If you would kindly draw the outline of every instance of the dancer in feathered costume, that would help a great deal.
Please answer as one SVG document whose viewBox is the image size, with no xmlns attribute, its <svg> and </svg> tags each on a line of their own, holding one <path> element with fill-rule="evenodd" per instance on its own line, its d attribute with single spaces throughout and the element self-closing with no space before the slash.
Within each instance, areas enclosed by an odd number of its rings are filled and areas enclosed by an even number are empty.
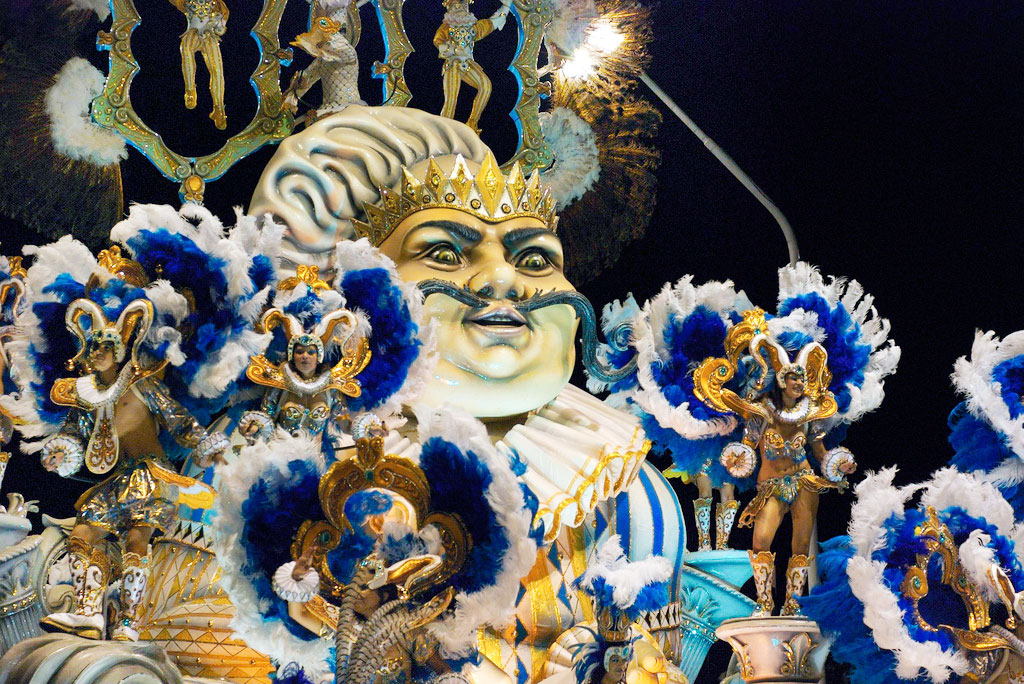
<svg viewBox="0 0 1024 684">
<path fill-rule="evenodd" d="M 114 639 L 137 640 L 137 620 L 150 572 L 149 541 L 154 532 L 170 528 L 179 503 L 199 508 L 212 506 L 212 489 L 176 472 L 169 461 L 181 459 L 182 449 L 195 450 L 198 464 L 206 466 L 228 446 L 224 435 L 203 428 L 208 412 L 222 406 L 248 359 L 267 339 L 251 331 L 251 316 L 266 300 L 273 277 L 273 259 L 259 251 L 280 241 L 280 230 L 271 229 L 261 236 L 253 221 L 243 222 L 227 237 L 211 214 L 195 206 L 176 212 L 169 208 L 137 206 L 111 233 L 139 260 L 124 259 L 116 246 L 94 258 L 85 246 L 68 237 L 35 251 L 36 260 L 26 277 L 30 296 L 10 348 L 20 394 L 2 398 L 6 408 L 23 421 L 24 450 L 40 450 L 44 467 L 69 478 L 85 466 L 92 479 L 105 478 L 78 498 L 76 522 L 68 543 L 74 589 L 72 611 L 48 615 L 42 622 L 47 629 L 66 631 L 90 638 L 102 638 L 105 625 L 103 600 L 112 565 L 98 544 L 110 534 L 123 543 L 121 605 Z"/>
<path fill-rule="evenodd" d="M 739 413 L 744 419 L 743 440 L 726 446 L 720 460 L 735 476 L 747 476 L 757 470 L 757 495 L 744 510 L 738 524 L 755 527 L 751 556 L 760 615 L 772 614 L 775 554 L 770 550 L 782 518 L 790 512 L 793 520 L 792 551 L 786 573 L 786 598 L 781 614 L 790 616 L 800 611 L 796 598 L 806 589 L 810 544 L 820 491 L 845 486 L 845 476 L 857 469 L 851 452 L 840 446 L 826 447 L 826 441 L 841 437 L 841 431 L 830 436 L 836 427 L 852 422 L 879 405 L 883 396 L 882 379 L 894 370 L 900 351 L 888 338 L 888 321 L 879 317 L 858 283 L 833 278 L 826 282 L 815 268 L 803 262 L 780 269 L 779 315 L 770 319 L 759 308 L 743 313 L 743 321 L 731 328 L 725 340 L 726 358 L 705 360 L 694 374 L 695 394 L 716 410 Z M 752 387 L 742 396 L 725 385 L 737 374 L 742 357 L 746 357 Z M 815 474 L 811 467 L 810 455 L 819 460 L 824 478 Z"/>
<path fill-rule="evenodd" d="M 853 684 L 897 684 L 908 681 L 941 683 L 947 681 L 1008 682 L 1007 675 L 1021 670 L 1024 647 L 1020 620 L 1024 617 L 1024 570 L 1017 550 L 1021 539 L 1012 508 L 995 487 L 976 476 L 948 468 L 938 471 L 926 483 L 894 487 L 895 467 L 868 476 L 857 488 L 857 500 L 851 510 L 850 534 L 825 543 L 818 563 L 823 582 L 801 601 L 805 614 L 817 621 L 823 632 L 832 637 L 832 656 L 851 665 L 850 680 Z M 904 507 L 920 491 L 918 506 Z"/>
<path fill-rule="evenodd" d="M 972 472 L 998 488 L 1014 508 L 1017 519 L 1024 519 L 1024 429 L 1024 331 L 1015 332 L 1001 341 L 993 332 L 983 333 L 979 331 L 975 338 L 970 359 L 963 357 L 956 362 L 952 377 L 955 388 L 966 397 L 952 412 L 949 418 L 951 432 L 949 439 L 956 453 L 950 463 L 961 471 Z"/>
<path fill-rule="evenodd" d="M 282 331 L 278 341 L 270 347 L 285 359 L 277 364 L 262 355 L 254 356 L 246 375 L 251 382 L 267 388 L 259 408 L 245 412 L 239 420 L 239 431 L 248 438 L 269 438 L 276 426 L 294 435 L 303 431 L 319 442 L 330 424 L 334 441 L 323 446 L 331 454 L 340 430 L 349 431 L 358 413 L 374 412 L 385 417 L 396 412 L 403 403 L 417 394 L 429 371 L 428 332 L 420 328 L 422 294 L 398 278 L 393 263 L 364 241 L 339 243 L 334 252 L 334 287 L 320 278 L 316 266 L 300 267 L 296 276 L 281 281 L 274 305 L 261 316 L 262 327 Z"/>
<path fill-rule="evenodd" d="M 383 427 L 366 420 L 356 425 L 357 454 L 326 469 L 323 461 L 308 458 L 311 445 L 307 437 L 280 436 L 275 442 L 245 448 L 240 458 L 224 469 L 215 544 L 225 574 L 224 583 L 238 612 L 234 626 L 247 642 L 269 653 L 287 674 L 299 668 L 309 681 L 368 682 L 404 674 L 408 681 L 467 681 L 483 670 L 501 676 L 487 660 L 476 658 L 476 634 L 484 625 L 501 625 L 512 614 L 520 579 L 534 562 L 537 545 L 530 531 L 533 513 L 506 459 L 491 445 L 483 425 L 469 416 L 448 411 L 419 415 L 420 442 L 394 454 L 383 454 Z M 337 649 L 332 659 L 329 641 L 317 637 L 330 637 Z"/>
<path fill-rule="evenodd" d="M 615 405 L 626 402 L 640 416 L 645 432 L 656 448 L 669 450 L 674 466 L 667 473 L 695 483 L 699 491 L 694 507 L 698 536 L 698 551 L 711 550 L 711 527 L 712 488 L 720 490 L 721 499 L 716 512 L 716 549 L 725 549 L 738 507 L 734 492 L 752 487 L 751 477 L 735 478 L 720 462 L 719 457 L 726 444 L 740 437 L 739 422 L 734 414 L 717 410 L 706 405 L 694 393 L 693 372 L 704 359 L 724 354 L 726 331 L 751 306 L 744 293 L 736 291 L 730 281 L 693 285 L 690 275 L 673 284 L 668 284 L 631 317 L 631 344 L 637 351 L 637 372 L 630 387 L 620 382 L 609 399 Z M 602 317 L 606 336 L 613 335 L 613 327 L 631 308 L 629 299 L 625 305 L 606 307 Z M 612 360 L 622 360 L 627 356 L 622 352 L 614 359 L 616 352 L 608 348 L 604 352 Z M 588 385 L 595 391 L 603 388 L 592 382 Z"/>
</svg>

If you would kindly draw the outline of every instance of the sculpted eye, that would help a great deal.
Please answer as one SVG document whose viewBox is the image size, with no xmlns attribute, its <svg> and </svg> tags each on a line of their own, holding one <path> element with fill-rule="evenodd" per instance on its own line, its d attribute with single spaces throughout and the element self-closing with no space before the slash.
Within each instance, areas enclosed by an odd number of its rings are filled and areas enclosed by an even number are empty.
<svg viewBox="0 0 1024 684">
<path fill-rule="evenodd" d="M 448 266 L 456 266 L 461 264 L 461 258 L 457 250 L 448 243 L 437 245 L 428 251 L 425 256 L 436 263 Z"/>
<path fill-rule="evenodd" d="M 517 260 L 515 264 L 517 268 L 528 271 L 541 271 L 551 267 L 551 262 L 547 256 L 542 251 L 536 250 L 529 250 L 521 255 Z"/>
</svg>

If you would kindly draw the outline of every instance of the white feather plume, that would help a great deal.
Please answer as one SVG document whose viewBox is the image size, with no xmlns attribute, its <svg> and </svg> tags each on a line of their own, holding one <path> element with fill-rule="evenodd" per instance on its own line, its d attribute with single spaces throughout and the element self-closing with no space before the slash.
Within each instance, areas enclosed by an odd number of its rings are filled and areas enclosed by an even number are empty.
<svg viewBox="0 0 1024 684">
<path fill-rule="evenodd" d="M 1001 599 L 988 578 L 988 572 L 991 567 L 996 564 L 995 551 L 989 544 L 991 540 L 991 536 L 976 529 L 971 532 L 968 538 L 960 545 L 958 555 L 961 564 L 972 584 L 980 589 L 983 596 L 991 602 L 997 602 Z"/>
<path fill-rule="evenodd" d="M 952 378 L 956 390 L 966 396 L 968 410 L 976 417 L 986 422 L 1002 435 L 1005 443 L 1018 457 L 1024 459 L 1024 415 L 1012 418 L 1009 409 L 1002 399 L 1002 385 L 993 381 L 992 374 L 995 367 L 1005 361 L 1024 353 L 1024 331 L 1018 331 L 1001 340 L 992 332 L 977 331 L 969 359 L 963 356 L 955 362 Z M 1010 481 L 1015 484 L 1021 480 L 1017 479 Z"/>
<path fill-rule="evenodd" d="M 464 452 L 472 451 L 488 468 L 492 478 L 485 497 L 509 541 L 509 546 L 501 560 L 500 569 L 490 585 L 471 594 L 460 592 L 455 598 L 453 612 L 427 628 L 439 642 L 443 657 L 457 658 L 466 656 L 476 642 L 478 631 L 487 625 L 499 629 L 506 625 L 513 615 L 521 578 L 528 574 L 536 559 L 537 547 L 529 535 L 532 517 L 525 503 L 522 490 L 506 459 L 493 446 L 482 423 L 467 413 L 450 408 L 438 410 L 416 410 L 420 444 L 433 437 L 439 437 L 453 444 Z"/>
<path fill-rule="evenodd" d="M 621 544 L 620 536 L 616 534 L 608 537 L 597 550 L 595 559 L 589 563 L 586 570 L 579 580 L 581 588 L 593 589 L 594 580 L 602 577 L 608 586 L 613 588 L 612 599 L 617 608 L 624 610 L 632 607 L 641 591 L 649 585 L 668 581 L 672 575 L 672 565 L 665 557 L 651 555 L 641 561 L 629 561 L 626 557 Z"/>
<path fill-rule="evenodd" d="M 273 658 L 280 664 L 295 662 L 313 679 L 331 674 L 330 643 L 323 639 L 304 640 L 294 636 L 280 620 L 264 621 L 263 614 L 268 607 L 260 598 L 253 581 L 245 572 L 246 554 L 241 537 L 244 526 L 242 508 L 252 487 L 260 480 L 268 481 L 274 488 L 292 477 L 288 463 L 298 460 L 314 464 L 319 473 L 324 473 L 324 464 L 319 445 L 306 436 L 291 436 L 280 429 L 271 440 L 245 447 L 231 463 L 217 468 L 221 483 L 214 508 L 213 527 L 213 547 L 221 568 L 221 584 L 235 608 L 235 616 L 230 625 L 249 646 Z"/>
<path fill-rule="evenodd" d="M 90 118 L 91 101 L 103 91 L 105 76 L 84 58 L 74 57 L 67 61 L 57 75 L 54 83 L 45 94 L 45 105 L 50 124 L 51 136 L 55 151 L 71 159 L 87 162 L 101 167 L 116 163 L 128 157 L 125 140 L 114 132 L 95 124 Z"/>
<path fill-rule="evenodd" d="M 110 14 L 110 9 L 108 0 L 69 0 L 72 6 L 82 10 L 91 11 L 95 13 L 100 22 L 106 21 Z"/>
<path fill-rule="evenodd" d="M 600 175 L 599 152 L 594 131 L 584 120 L 567 108 L 557 107 L 539 115 L 544 140 L 550 145 L 554 156 L 553 166 L 543 173 L 543 182 L 550 189 L 558 211 L 563 210 L 586 193 L 597 181 Z"/>
<path fill-rule="evenodd" d="M 560 53 L 567 56 L 585 43 L 589 28 L 600 15 L 594 0 L 554 0 L 553 5 L 553 17 L 545 32 L 545 39 L 556 46 Z"/>
<path fill-rule="evenodd" d="M 993 485 L 982 480 L 973 474 L 963 473 L 952 467 L 937 470 L 924 485 L 924 490 L 920 500 L 921 506 L 929 506 L 938 511 L 948 508 L 957 507 L 963 508 L 971 517 L 983 518 L 996 527 L 1000 534 L 1011 535 L 1015 522 L 1013 508 Z"/>
</svg>

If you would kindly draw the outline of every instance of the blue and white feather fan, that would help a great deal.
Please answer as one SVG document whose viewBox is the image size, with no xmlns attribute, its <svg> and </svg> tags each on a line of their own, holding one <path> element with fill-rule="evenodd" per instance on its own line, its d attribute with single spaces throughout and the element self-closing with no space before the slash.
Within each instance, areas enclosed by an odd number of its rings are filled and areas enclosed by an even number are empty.
<svg viewBox="0 0 1024 684">
<path fill-rule="evenodd" d="M 955 362 L 952 378 L 956 390 L 966 398 L 951 417 L 950 422 L 953 431 L 950 440 L 957 452 L 952 461 L 959 469 L 974 471 L 986 481 L 998 486 L 1019 510 L 1021 506 L 1019 490 L 1024 478 L 1024 331 L 1018 331 L 1001 340 L 992 332 L 977 331 L 970 358 L 962 357 Z"/>
<path fill-rule="evenodd" d="M 787 344 L 784 333 L 806 336 L 806 341 L 819 341 L 829 354 L 828 367 L 832 374 L 830 388 L 838 403 L 838 412 L 827 421 L 829 427 L 853 423 L 880 405 L 884 397 L 884 378 L 894 372 L 900 357 L 900 349 L 889 337 L 890 325 L 888 320 L 879 316 L 873 304 L 873 299 L 857 281 L 834 277 L 824 278 L 816 268 L 804 261 L 779 269 L 779 289 L 777 315 L 784 320 L 769 324 L 783 343 Z M 787 346 L 798 346 L 795 339 Z"/>
</svg>

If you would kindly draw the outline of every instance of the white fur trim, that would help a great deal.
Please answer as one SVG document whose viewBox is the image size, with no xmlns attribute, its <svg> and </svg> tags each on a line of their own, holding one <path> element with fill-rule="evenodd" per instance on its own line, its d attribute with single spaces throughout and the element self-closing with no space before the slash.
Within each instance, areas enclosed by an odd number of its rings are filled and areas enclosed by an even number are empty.
<svg viewBox="0 0 1024 684">
<path fill-rule="evenodd" d="M 539 115 L 544 139 L 551 147 L 554 157 L 554 165 L 542 174 L 542 182 L 549 188 L 556 203 L 556 210 L 561 211 L 585 194 L 598 180 L 601 168 L 598 157 L 599 153 L 594 132 L 586 122 L 567 108 L 558 107 Z"/>
<path fill-rule="evenodd" d="M 54 84 L 47 90 L 44 100 L 50 124 L 50 131 L 55 151 L 69 158 L 99 166 L 115 164 L 128 157 L 125 139 L 115 133 L 92 122 L 90 118 L 91 101 L 103 91 L 105 76 L 84 58 L 74 57 L 67 61 L 56 76 Z"/>
<path fill-rule="evenodd" d="M 976 417 L 985 421 L 1001 434 L 1006 445 L 1020 458 L 1024 458 L 1024 415 L 1011 419 L 1009 409 L 1003 401 L 1000 384 L 993 381 L 992 372 L 998 364 L 1024 353 L 1024 331 L 1018 331 L 1001 340 L 992 331 L 986 332 L 977 331 L 972 347 L 970 360 L 963 356 L 955 362 L 952 378 L 956 390 L 966 396 L 968 409 Z"/>
<path fill-rule="evenodd" d="M 247 557 L 241 540 L 244 523 L 241 511 L 253 485 L 261 479 L 278 485 L 291 477 L 289 462 L 300 460 L 313 463 L 321 475 L 325 468 L 319 444 L 305 436 L 290 436 L 280 429 L 271 440 L 244 447 L 232 462 L 217 469 L 221 482 L 214 510 L 212 544 L 221 568 L 221 584 L 235 608 L 235 616 L 230 625 L 248 645 L 282 663 L 293 662 L 299 664 L 313 679 L 330 672 L 330 643 L 323 639 L 303 640 L 291 634 L 281 621 L 265 621 L 262 616 L 268 606 L 260 600 L 252 580 L 242 571 Z"/>
<path fill-rule="evenodd" d="M 888 320 L 879 316 L 873 304 L 873 299 L 856 280 L 848 280 L 831 276 L 826 280 L 815 267 L 805 262 L 799 263 L 779 269 L 779 305 L 791 297 L 806 293 L 814 292 L 826 299 L 831 306 L 842 305 L 860 327 L 860 342 L 871 347 L 868 364 L 864 371 L 864 381 L 858 386 L 848 383 L 851 399 L 848 409 L 827 421 L 829 427 L 842 423 L 852 423 L 879 407 L 884 397 L 884 378 L 896 371 L 900 356 L 900 348 L 889 338 L 890 324 Z"/>
<path fill-rule="evenodd" d="M 973 530 L 967 539 L 960 545 L 958 554 L 961 564 L 972 583 L 979 588 L 986 599 L 992 602 L 999 602 L 1000 598 L 988 578 L 988 573 L 991 566 L 996 565 L 995 550 L 989 546 L 991 539 L 990 535 L 984 533 L 979 530 Z"/>
<path fill-rule="evenodd" d="M 529 536 L 531 517 L 518 482 L 505 457 L 501 456 L 492 444 L 482 423 L 466 413 L 451 408 L 417 412 L 420 444 L 435 436 L 450 442 L 463 451 L 473 451 L 489 469 L 493 480 L 484 495 L 510 543 L 503 557 L 500 569 L 490 585 L 472 594 L 461 592 L 455 597 L 454 611 L 427 627 L 439 643 L 443 657 L 454 658 L 467 656 L 475 644 L 479 629 L 488 626 L 500 629 L 506 625 L 513 615 L 520 582 L 536 561 L 537 546 Z"/>
</svg>

